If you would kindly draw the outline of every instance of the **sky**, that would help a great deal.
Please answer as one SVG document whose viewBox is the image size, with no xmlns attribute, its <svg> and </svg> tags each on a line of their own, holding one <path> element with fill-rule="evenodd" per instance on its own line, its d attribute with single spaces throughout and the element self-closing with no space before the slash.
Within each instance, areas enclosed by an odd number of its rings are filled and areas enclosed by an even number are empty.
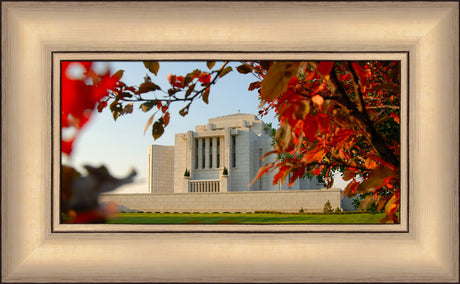
<svg viewBox="0 0 460 284">
<path fill-rule="evenodd" d="M 151 134 L 151 128 L 144 134 L 145 126 L 153 111 L 145 113 L 135 105 L 133 113 L 119 117 L 115 122 L 108 107 L 100 113 L 95 111 L 90 121 L 81 131 L 75 143 L 70 159 L 64 158 L 63 163 L 74 167 L 84 173 L 82 166 L 87 165 L 98 166 L 105 165 L 113 176 L 121 178 L 127 175 L 133 167 L 138 172 L 134 183 L 121 187 L 112 193 L 147 193 L 147 159 L 148 147 L 153 144 L 160 145 L 174 145 L 174 134 L 179 133 L 184 133 L 190 130 L 194 130 L 196 125 L 205 125 L 210 118 L 241 112 L 242 113 L 257 114 L 259 109 L 259 102 L 256 91 L 248 91 L 248 85 L 257 79 L 250 74 L 244 75 L 235 71 L 240 62 L 230 62 L 234 70 L 218 80 L 217 84 L 212 86 L 208 105 L 201 100 L 193 102 L 186 117 L 179 116 L 179 112 L 186 104 L 181 102 L 173 103 L 170 107 L 171 120 L 160 139 L 154 140 Z M 119 70 L 124 70 L 122 81 L 128 85 L 139 86 L 144 80 L 146 73 L 151 77 L 152 81 L 166 91 L 171 86 L 167 80 L 167 74 L 185 75 L 196 68 L 207 72 L 206 62 L 162 61 L 157 77 L 146 69 L 141 61 L 132 61 L 130 62 L 101 62 L 95 67 L 109 67 L 112 74 Z M 276 126 L 276 120 L 272 113 L 262 119 L 266 122 L 273 122 Z M 223 62 L 217 62 L 214 69 L 218 69 Z"/>
</svg>

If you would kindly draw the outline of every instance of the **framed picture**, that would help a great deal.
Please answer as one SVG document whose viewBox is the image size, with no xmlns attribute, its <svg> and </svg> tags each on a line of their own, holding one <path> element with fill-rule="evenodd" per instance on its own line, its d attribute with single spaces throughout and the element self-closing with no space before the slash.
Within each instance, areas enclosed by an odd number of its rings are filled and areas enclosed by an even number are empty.
<svg viewBox="0 0 460 284">
<path fill-rule="evenodd" d="M 458 193 L 458 95 L 459 89 L 458 2 L 389 3 L 269 2 L 164 2 L 4 2 L 2 6 L 2 121 L 2 264 L 2 282 L 116 282 L 384 282 L 459 282 Z M 394 54 L 406 64 L 408 71 L 406 81 L 408 87 L 407 136 L 406 166 L 407 202 L 403 210 L 408 215 L 396 230 L 376 230 L 371 227 L 345 230 L 324 229 L 298 230 L 298 228 L 260 230 L 251 228 L 233 230 L 213 228 L 207 232 L 198 226 L 190 231 L 160 227 L 149 231 L 141 225 L 118 227 L 108 224 L 67 227 L 60 224 L 56 212 L 56 193 L 52 190 L 59 181 L 59 130 L 55 121 L 58 99 L 56 88 L 59 75 L 56 70 L 55 60 L 79 58 L 84 54 L 86 60 L 117 59 L 149 60 L 154 55 L 170 60 L 224 58 L 237 52 L 251 57 L 255 54 L 292 60 L 316 52 L 315 59 L 345 56 Z"/>
<path fill-rule="evenodd" d="M 141 60 L 158 60 L 158 74 L 150 81 L 163 87 L 161 91 L 130 95 L 125 101 L 111 94 L 102 106 L 108 106 L 98 114 L 94 110 L 91 122 L 82 135 L 78 135 L 77 156 L 55 154 L 54 168 L 59 169 L 62 162 L 71 156 L 71 163 L 77 165 L 75 158 L 82 163 L 103 163 L 110 159 L 109 168 L 137 162 L 137 167 L 142 168 L 149 148 L 149 183 L 144 183 L 140 193 L 100 193 L 98 207 L 92 200 L 98 196 L 83 192 L 98 192 L 90 186 L 74 192 L 72 198 L 64 198 L 62 194 L 71 195 L 61 188 L 67 183 L 57 179 L 53 189 L 53 232 L 95 232 L 100 231 L 123 232 L 296 232 L 408 232 L 408 226 L 408 110 L 408 52 L 368 53 L 310 53 L 306 52 L 234 53 L 201 52 L 173 54 L 182 60 L 167 61 L 169 53 L 73 53 L 57 52 L 53 54 L 54 93 L 54 105 L 59 106 L 62 95 L 60 91 L 68 88 L 58 86 L 65 83 L 65 71 L 60 70 L 62 62 L 72 62 L 66 70 L 77 67 L 82 60 L 105 60 L 92 63 L 94 69 L 98 63 L 118 67 L 111 71 L 122 70 L 129 76 L 121 78 L 124 85 L 136 81 L 130 73 L 136 73 L 141 82 L 147 70 Z M 247 187 L 265 161 L 258 162 L 264 154 L 273 150 L 272 142 L 274 138 L 264 131 L 263 122 L 254 115 L 258 113 L 260 102 L 255 94 L 251 94 L 246 90 L 255 77 L 250 75 L 248 80 L 236 71 L 242 58 L 265 60 L 302 60 L 306 65 L 308 60 L 336 60 L 336 65 L 346 69 L 345 61 L 362 62 L 367 60 L 380 68 L 395 67 L 384 73 L 397 72 L 397 92 L 386 91 L 385 96 L 401 96 L 393 103 L 387 102 L 384 115 L 380 108 L 375 121 L 396 112 L 404 123 L 395 122 L 392 118 L 386 127 L 397 133 L 394 139 L 398 141 L 402 150 L 400 172 L 401 182 L 394 182 L 401 191 L 400 219 L 394 224 L 380 224 L 380 220 L 386 216 L 384 212 L 358 214 L 348 198 L 342 199 L 341 188 L 336 186 L 327 189 L 325 184 L 306 178 L 289 185 L 273 184 L 274 172 L 263 178 L 263 182 Z M 196 101 L 188 105 L 177 91 L 172 101 L 170 96 L 164 96 L 167 103 L 160 110 L 156 107 L 147 111 L 158 119 L 166 114 L 170 123 L 160 142 L 154 141 L 151 135 L 141 136 L 147 118 L 140 108 L 150 98 L 162 103 L 163 91 L 176 91 L 178 87 L 168 89 L 162 84 L 170 72 L 189 70 L 195 72 L 199 66 L 204 66 L 207 75 L 206 60 L 216 60 L 219 69 L 221 65 L 236 70 L 225 76 L 226 81 L 218 81 L 213 87 L 207 103 Z M 84 225 L 100 221 L 108 202 L 122 207 L 102 225 Z M 121 113 L 124 103 L 140 111 L 126 114 L 127 118 L 121 118 L 112 101 L 119 101 Z M 197 112 L 213 123 L 210 129 L 203 130 L 192 123 L 197 120 Z M 61 115 L 64 111 L 56 106 L 53 119 L 55 132 L 59 133 Z M 259 147 L 257 159 L 248 155 L 249 147 Z M 348 184 L 336 173 L 334 184 L 344 187 Z M 127 119 L 125 130 L 113 121 L 113 114 L 117 121 Z M 122 139 L 137 125 L 138 131 L 132 133 L 133 140 Z M 192 109 L 184 119 L 179 113 L 183 107 Z M 336 214 L 322 214 L 327 203 Z M 227 114 L 232 108 L 245 109 L 244 113 Z M 231 177 L 219 174 L 225 168 L 231 169 Z M 146 141 L 144 146 L 129 147 L 142 139 Z M 229 128 L 229 134 L 236 138 L 232 140 L 225 136 L 225 127 Z M 243 126 L 241 120 L 253 122 L 251 127 Z M 186 154 L 180 151 L 189 143 L 184 139 L 190 139 L 191 146 L 187 146 Z M 56 145 L 60 144 L 61 135 L 54 135 Z M 183 169 L 190 169 L 191 174 L 185 179 Z M 206 151 L 206 147 L 212 148 L 212 143 L 220 148 Z M 369 111 L 377 109 L 375 99 Z M 108 121 L 99 122 L 105 113 Z M 125 192 L 135 186 L 127 184 Z M 117 155 L 121 148 L 127 154 Z M 83 175 L 80 182 L 91 177 Z M 176 143 L 168 146 L 160 144 L 171 142 Z M 199 95 L 199 84 L 194 94 Z M 57 177 L 64 179 L 62 174 L 58 172 Z M 256 138 L 244 140 L 251 135 Z M 200 154 L 198 148 L 204 144 Z M 61 129 L 66 131 L 74 126 Z M 192 80 L 194 88 L 198 84 Z M 132 87 L 122 87 L 129 91 Z M 359 133 L 350 133 L 354 137 Z M 210 72 L 217 78 L 217 73 Z M 62 102 L 62 109 L 67 108 Z"/>
</svg>

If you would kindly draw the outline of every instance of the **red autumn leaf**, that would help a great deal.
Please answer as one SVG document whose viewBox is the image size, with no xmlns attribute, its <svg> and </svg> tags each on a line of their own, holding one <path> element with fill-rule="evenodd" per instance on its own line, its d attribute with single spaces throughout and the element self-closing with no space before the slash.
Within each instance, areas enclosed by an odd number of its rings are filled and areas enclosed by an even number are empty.
<svg viewBox="0 0 460 284">
<path fill-rule="evenodd" d="M 348 198 L 352 198 L 354 196 L 358 193 L 357 190 L 358 185 L 359 187 L 359 183 L 356 181 L 354 180 L 348 184 L 345 188 L 342 193 L 342 198 L 345 195 L 347 195 Z"/>
<path fill-rule="evenodd" d="M 359 78 L 361 86 L 366 86 L 367 84 L 367 79 L 365 70 L 359 64 L 355 62 L 352 62 L 352 66 L 353 68 L 356 72 Z"/>
<path fill-rule="evenodd" d="M 261 167 L 260 166 L 258 173 L 254 179 L 250 181 L 249 185 L 248 185 L 249 187 L 255 183 L 261 176 L 267 172 L 272 168 L 273 168 L 274 164 L 275 163 L 270 163 L 265 165 Z"/>
<path fill-rule="evenodd" d="M 172 74 L 168 74 L 167 79 L 170 84 L 173 85 L 176 79 L 176 76 Z"/>
<path fill-rule="evenodd" d="M 315 118 L 317 124 L 320 132 L 323 133 L 331 132 L 330 131 L 329 127 L 330 121 L 330 120 L 329 116 L 323 113 L 318 113 L 316 117 Z"/>
<path fill-rule="evenodd" d="M 202 73 L 199 78 L 199 80 L 202 84 L 204 87 L 204 85 L 208 85 L 210 83 L 211 79 L 211 75 L 207 73 Z"/>
<path fill-rule="evenodd" d="M 333 67 L 335 62 L 333 61 L 320 61 L 316 69 L 318 72 L 324 76 L 328 76 L 330 73 Z"/>
<path fill-rule="evenodd" d="M 305 170 L 304 168 L 299 168 L 301 169 L 294 170 L 292 171 L 292 175 L 289 181 L 288 186 L 291 187 L 295 182 L 297 178 L 301 178 L 304 174 Z"/>
<path fill-rule="evenodd" d="M 302 159 L 303 162 L 306 163 L 319 162 L 323 159 L 326 154 L 325 150 L 322 148 L 317 148 L 307 152 Z"/>
<path fill-rule="evenodd" d="M 74 126 L 79 131 L 89 120 L 96 106 L 108 93 L 108 91 L 115 87 L 119 80 L 118 76 L 111 76 L 108 72 L 102 76 L 97 75 L 91 68 L 92 66 L 92 62 L 73 62 L 65 61 L 61 63 L 61 109 L 62 113 L 61 117 L 62 127 Z M 79 63 L 85 70 L 84 75 L 87 77 L 75 79 L 69 78 L 68 73 L 68 68 L 74 63 Z M 72 143 L 63 142 L 63 146 L 64 153 L 70 154 L 72 150 Z M 90 78 L 96 83 L 93 85 L 88 85 L 85 81 Z M 98 106 L 98 110 L 102 110 L 104 103 L 102 103 Z"/>
<path fill-rule="evenodd" d="M 381 158 L 371 154 L 369 154 L 368 157 L 373 160 L 378 162 L 383 166 L 387 167 L 388 168 L 392 171 L 396 170 L 395 169 L 395 166 L 390 163 L 387 162 L 382 159 Z"/>
<path fill-rule="evenodd" d="M 290 171 L 291 170 L 290 167 L 286 166 L 281 166 L 279 171 L 274 177 L 273 181 L 273 185 L 275 185 L 279 182 L 284 183 L 284 182 Z"/>
<path fill-rule="evenodd" d="M 61 143 L 61 152 L 65 154 L 70 155 L 72 151 L 73 144 L 75 139 L 75 137 L 70 140 L 62 140 Z"/>
<path fill-rule="evenodd" d="M 399 115 L 395 113 L 391 113 L 390 115 L 394 120 L 397 124 L 400 124 L 400 119 Z"/>
<path fill-rule="evenodd" d="M 163 118 L 163 123 L 165 127 L 169 124 L 170 119 L 170 115 L 169 112 L 166 112 Z"/>
<path fill-rule="evenodd" d="M 313 174 L 317 176 L 320 175 L 321 171 L 321 168 L 319 167 L 317 168 L 313 171 Z"/>
<path fill-rule="evenodd" d="M 305 118 L 304 123 L 303 131 L 304 131 L 305 136 L 310 142 L 314 142 L 316 139 L 316 133 L 318 129 L 318 126 L 315 119 L 311 113 L 308 113 Z"/>
<path fill-rule="evenodd" d="M 97 107 L 98 111 L 98 112 L 102 112 L 103 110 L 107 105 L 108 104 L 107 101 L 103 101 L 99 102 Z"/>
</svg>

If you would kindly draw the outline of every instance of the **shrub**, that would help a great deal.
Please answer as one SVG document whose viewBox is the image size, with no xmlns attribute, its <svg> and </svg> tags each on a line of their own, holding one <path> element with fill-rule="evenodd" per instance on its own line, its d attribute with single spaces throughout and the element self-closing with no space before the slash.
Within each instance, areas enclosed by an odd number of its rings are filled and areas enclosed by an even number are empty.
<svg viewBox="0 0 460 284">
<path fill-rule="evenodd" d="M 340 213 L 343 211 L 338 207 L 335 209 L 335 212 Z"/>
<path fill-rule="evenodd" d="M 302 206 L 301 209 L 300 208 L 299 213 L 304 213 L 304 210 Z"/>
<path fill-rule="evenodd" d="M 184 177 L 190 177 L 190 172 L 187 168 L 186 170 L 185 168 Z"/>
<path fill-rule="evenodd" d="M 136 212 L 138 213 L 144 213 L 144 212 L 140 210 L 138 211 Z"/>
<path fill-rule="evenodd" d="M 228 170 L 225 166 L 222 173 L 222 175 L 227 176 L 228 174 Z"/>
<path fill-rule="evenodd" d="M 255 214 L 282 214 L 282 212 L 278 211 L 261 210 L 260 210 L 254 211 Z"/>
<path fill-rule="evenodd" d="M 333 210 L 329 200 L 324 204 L 323 211 L 323 213 L 329 213 L 333 212 Z"/>
</svg>

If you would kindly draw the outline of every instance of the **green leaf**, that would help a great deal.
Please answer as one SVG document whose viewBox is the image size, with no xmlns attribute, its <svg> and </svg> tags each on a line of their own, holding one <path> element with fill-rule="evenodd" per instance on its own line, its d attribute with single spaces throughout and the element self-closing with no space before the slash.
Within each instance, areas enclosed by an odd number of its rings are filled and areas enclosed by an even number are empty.
<svg viewBox="0 0 460 284">
<path fill-rule="evenodd" d="M 150 92 L 150 91 L 161 90 L 161 88 L 157 85 L 151 82 L 143 82 L 139 87 L 139 89 L 137 93 L 140 94 Z"/>
<path fill-rule="evenodd" d="M 141 108 L 143 112 L 146 112 L 153 108 L 157 103 L 156 101 L 150 101 L 146 102 L 140 105 L 140 109 Z"/>
<path fill-rule="evenodd" d="M 208 101 L 210 90 L 210 88 L 207 88 L 203 94 L 202 97 L 203 100 L 207 105 L 209 101 Z"/>
<path fill-rule="evenodd" d="M 208 68 L 211 70 L 214 66 L 216 62 L 214 61 L 207 61 L 207 63 L 206 63 Z"/>
<path fill-rule="evenodd" d="M 228 66 L 222 70 L 219 75 L 219 77 L 223 77 L 224 76 L 228 73 L 233 70 L 231 66 Z"/>
<path fill-rule="evenodd" d="M 164 132 L 163 122 L 157 121 L 153 124 L 152 131 L 152 135 L 155 140 L 161 137 Z"/>
<path fill-rule="evenodd" d="M 157 75 L 158 71 L 159 71 L 160 65 L 158 61 L 143 61 L 144 66 L 151 72 L 156 75 Z"/>
<path fill-rule="evenodd" d="M 121 79 L 124 73 L 124 70 L 119 70 L 111 76 L 113 77 L 111 78 L 115 78 L 114 77 L 118 79 L 118 80 L 122 80 Z"/>
</svg>

